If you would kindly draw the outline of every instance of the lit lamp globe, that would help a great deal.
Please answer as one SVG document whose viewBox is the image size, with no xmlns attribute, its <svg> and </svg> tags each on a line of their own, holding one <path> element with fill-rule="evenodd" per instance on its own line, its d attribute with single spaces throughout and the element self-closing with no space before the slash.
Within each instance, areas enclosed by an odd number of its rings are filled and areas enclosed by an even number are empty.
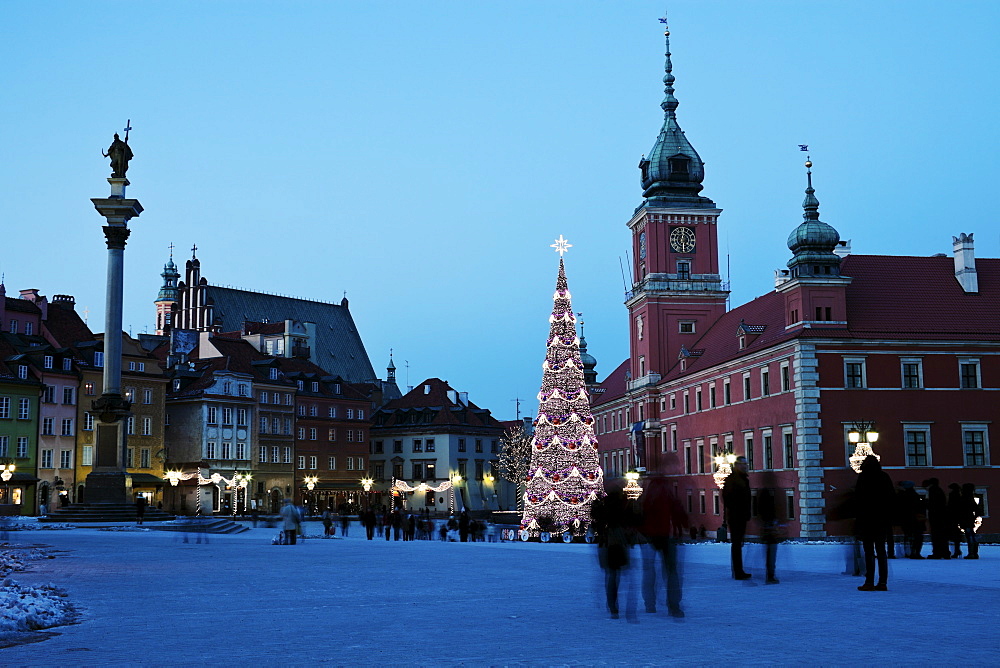
<svg viewBox="0 0 1000 668">
<path fill-rule="evenodd" d="M 372 478 L 365 477 L 360 482 L 365 492 L 369 492 L 374 482 Z"/>
<path fill-rule="evenodd" d="M 306 486 L 309 491 L 313 491 L 315 487 L 318 482 L 318 478 L 314 476 L 308 476 L 304 478 L 304 482 Z"/>
</svg>

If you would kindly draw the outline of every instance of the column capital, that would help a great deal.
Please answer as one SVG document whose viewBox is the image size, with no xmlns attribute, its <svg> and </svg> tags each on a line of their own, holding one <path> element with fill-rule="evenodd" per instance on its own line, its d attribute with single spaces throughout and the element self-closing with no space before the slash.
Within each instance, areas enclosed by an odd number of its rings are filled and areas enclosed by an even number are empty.
<svg viewBox="0 0 1000 668">
<path fill-rule="evenodd" d="M 108 249 L 116 249 L 123 250 L 131 231 L 125 225 L 108 225 L 102 227 L 106 237 L 106 242 Z"/>
</svg>

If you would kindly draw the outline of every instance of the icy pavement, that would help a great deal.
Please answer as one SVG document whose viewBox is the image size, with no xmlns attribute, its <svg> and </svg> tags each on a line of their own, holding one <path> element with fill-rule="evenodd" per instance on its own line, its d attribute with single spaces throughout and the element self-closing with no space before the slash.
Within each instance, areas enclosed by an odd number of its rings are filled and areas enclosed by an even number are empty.
<svg viewBox="0 0 1000 668">
<path fill-rule="evenodd" d="M 983 546 L 979 561 L 890 561 L 889 592 L 857 592 L 861 578 L 844 575 L 843 547 L 832 545 L 781 545 L 777 585 L 764 585 L 759 546 L 747 546 L 747 564 L 755 578 L 745 584 L 728 578 L 728 545 L 706 544 L 683 546 L 685 619 L 667 617 L 661 599 L 658 613 L 645 613 L 640 599 L 635 619 L 610 620 L 603 603 L 603 587 L 593 545 L 366 541 L 359 530 L 346 539 L 310 539 L 291 547 L 270 545 L 275 529 L 256 529 L 239 535 L 210 535 L 210 543 L 182 542 L 182 536 L 165 532 L 76 530 L 11 533 L 12 542 L 48 547 L 57 558 L 34 561 L 11 578 L 27 588 L 50 584 L 65 590 L 79 614 L 79 623 L 54 629 L 55 635 L 39 642 L 0 649 L 0 665 L 203 665 L 209 663 L 302 665 L 321 662 L 336 665 L 699 665 L 777 664 L 782 665 L 997 665 L 1000 661 L 1000 630 L 994 619 L 1000 599 L 1000 547 Z M 630 588 L 637 595 L 638 576 L 634 568 L 621 593 L 623 607 Z"/>
</svg>

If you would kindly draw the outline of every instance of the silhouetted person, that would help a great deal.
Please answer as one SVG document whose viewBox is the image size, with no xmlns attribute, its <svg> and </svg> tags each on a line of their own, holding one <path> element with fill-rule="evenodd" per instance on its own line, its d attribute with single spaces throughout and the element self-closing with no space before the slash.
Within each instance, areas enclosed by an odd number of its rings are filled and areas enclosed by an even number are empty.
<svg viewBox="0 0 1000 668">
<path fill-rule="evenodd" d="M 682 578 L 678 556 L 678 541 L 675 537 L 677 531 L 688 525 L 688 517 L 681 505 L 671 492 L 667 481 L 661 477 L 653 477 L 648 480 L 641 498 L 642 518 L 639 530 L 647 541 L 642 547 L 643 564 L 642 593 L 646 612 L 656 612 L 657 585 L 656 559 L 661 561 L 662 579 L 666 586 L 666 603 L 670 616 L 683 617 L 684 613 L 680 606 L 682 595 Z M 691 531 L 697 533 L 692 526 Z"/>
<path fill-rule="evenodd" d="M 361 518 L 366 531 L 367 540 L 373 540 L 375 532 L 376 518 L 374 511 L 369 509 L 362 512 Z"/>
<path fill-rule="evenodd" d="M 461 542 L 467 542 L 470 528 L 470 518 L 466 510 L 463 510 L 459 518 L 459 534 Z"/>
<path fill-rule="evenodd" d="M 147 506 L 147 502 L 146 498 L 142 496 L 137 496 L 135 503 L 137 524 L 142 525 L 143 523 L 145 512 Z"/>
<path fill-rule="evenodd" d="M 948 485 L 949 491 L 947 498 L 947 509 L 949 542 L 953 544 L 952 558 L 962 558 L 961 547 L 963 538 L 961 524 L 962 509 L 963 503 L 960 485 L 954 482 Z"/>
<path fill-rule="evenodd" d="M 975 532 L 975 525 L 977 518 L 981 517 L 981 510 L 975 494 L 975 486 L 971 483 L 964 483 L 961 488 L 962 508 L 959 522 L 967 540 L 967 552 L 966 559 L 979 559 L 978 544 Z"/>
<path fill-rule="evenodd" d="M 725 513 L 725 518 L 731 542 L 731 562 L 733 578 L 739 580 L 751 579 L 751 575 L 745 572 L 743 565 L 742 550 L 746 532 L 746 527 L 751 515 L 751 495 L 746 458 L 741 456 L 737 458 L 734 464 L 732 473 L 727 477 L 722 490 Z"/>
<path fill-rule="evenodd" d="M 597 536 L 599 562 L 604 572 L 605 578 L 606 602 L 611 618 L 619 618 L 618 593 L 622 573 L 630 564 L 630 551 L 636 519 L 627 499 L 622 490 L 613 490 L 604 497 L 595 501 L 591 507 L 592 526 Z M 629 600 L 627 604 L 627 616 L 631 615 L 633 602 Z"/>
<path fill-rule="evenodd" d="M 865 583 L 857 588 L 861 591 L 887 591 L 888 566 L 886 548 L 886 537 L 891 525 L 895 491 L 893 484 L 889 476 L 883 470 L 877 458 L 869 454 L 862 463 L 855 490 L 856 525 L 855 530 L 863 545 L 866 569 Z M 876 556 L 878 565 L 878 583 L 875 583 Z"/>
<path fill-rule="evenodd" d="M 766 584 L 778 584 L 779 582 L 775 575 L 777 548 L 782 539 L 782 530 L 780 525 L 776 498 L 768 481 L 759 491 L 757 499 L 758 517 L 760 524 L 760 535 L 765 548 Z"/>
<path fill-rule="evenodd" d="M 927 558 L 934 559 L 950 559 L 949 544 L 949 526 L 946 495 L 939 485 L 939 480 L 935 477 L 924 481 L 923 485 L 927 491 L 927 517 L 930 528 L 932 552 Z"/>
<path fill-rule="evenodd" d="M 901 520 L 901 525 L 908 550 L 907 556 L 912 559 L 923 559 L 920 553 L 923 545 L 923 537 L 926 526 L 925 504 L 924 499 L 915 491 L 913 481 L 902 481 L 900 485 L 902 490 L 897 498 Z"/>
</svg>

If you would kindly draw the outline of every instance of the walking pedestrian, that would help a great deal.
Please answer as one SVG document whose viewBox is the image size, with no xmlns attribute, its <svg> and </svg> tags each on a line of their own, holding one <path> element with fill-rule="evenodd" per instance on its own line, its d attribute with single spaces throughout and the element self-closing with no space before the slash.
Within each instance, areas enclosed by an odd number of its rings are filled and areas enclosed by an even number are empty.
<svg viewBox="0 0 1000 668">
<path fill-rule="evenodd" d="M 464 508 L 459 518 L 459 533 L 461 542 L 467 542 L 470 528 L 470 517 Z"/>
<path fill-rule="evenodd" d="M 611 617 L 615 620 L 619 618 L 618 594 L 622 575 L 630 563 L 630 552 L 634 537 L 636 519 L 622 490 L 613 490 L 602 499 L 596 500 L 591 507 L 592 526 L 597 536 L 599 563 L 604 572 L 605 582 L 606 605 Z M 634 614 L 634 602 L 630 594 L 626 600 L 626 617 L 631 618 Z"/>
<path fill-rule="evenodd" d="M 145 497 L 140 495 L 136 498 L 135 503 L 137 525 L 142 525 L 144 520 L 145 511 L 147 506 L 147 501 Z"/>
<path fill-rule="evenodd" d="M 961 486 L 957 483 L 953 483 L 948 484 L 949 492 L 947 498 L 947 509 L 949 536 L 950 541 L 953 545 L 952 558 L 962 558 L 961 546 L 963 541 L 963 533 L 961 528 L 963 509 L 963 500 L 961 492 Z"/>
<path fill-rule="evenodd" d="M 733 465 L 733 471 L 726 479 L 722 492 L 726 521 L 731 541 L 731 559 L 732 577 L 737 580 L 746 580 L 753 577 L 744 570 L 742 550 L 746 532 L 746 527 L 751 515 L 751 493 L 749 483 L 748 468 L 746 456 L 739 456 Z"/>
<path fill-rule="evenodd" d="M 971 483 L 964 483 L 962 487 L 962 512 L 960 516 L 960 524 L 967 542 L 967 552 L 966 559 L 979 559 L 978 542 L 975 532 L 976 522 L 981 515 L 980 505 L 975 492 L 975 486 Z"/>
<path fill-rule="evenodd" d="M 661 586 L 665 586 L 667 611 L 672 617 L 683 618 L 684 613 L 681 607 L 682 591 L 682 575 L 679 562 L 677 533 L 689 524 L 687 514 L 672 493 L 666 479 L 658 476 L 649 479 L 642 497 L 642 521 L 638 530 L 645 540 L 641 547 L 643 565 L 642 592 L 646 613 L 656 613 L 657 585 L 657 563 L 659 559 Z"/>
<path fill-rule="evenodd" d="M 872 455 L 868 455 L 862 463 L 855 490 L 856 516 L 855 530 L 863 545 L 866 570 L 864 584 L 858 587 L 858 591 L 887 591 L 888 564 L 886 549 L 886 537 L 891 524 L 895 490 L 890 477 L 883 471 L 878 459 Z M 876 565 L 876 558 L 878 567 L 878 581 L 875 583 Z"/>
<path fill-rule="evenodd" d="M 935 477 L 924 481 L 923 485 L 927 491 L 927 516 L 930 527 L 932 552 L 928 559 L 950 559 L 949 544 L 949 525 L 946 495 L 939 485 L 939 480 Z"/>
<path fill-rule="evenodd" d="M 783 538 L 783 533 L 779 519 L 776 497 L 770 486 L 766 486 L 759 490 L 757 501 L 761 540 L 764 545 L 766 570 L 766 584 L 780 584 L 776 576 L 776 557 L 779 544 Z"/>
<path fill-rule="evenodd" d="M 301 518 L 299 511 L 292 503 L 291 499 L 284 499 L 282 508 L 279 513 L 282 520 L 282 526 L 285 537 L 285 544 L 295 545 L 296 544 Z"/>
<path fill-rule="evenodd" d="M 902 528 L 907 548 L 907 557 L 911 559 L 925 559 L 921 554 L 926 526 L 925 504 L 923 498 L 916 492 L 913 481 L 902 481 L 900 485 L 902 489 L 899 500 Z"/>
</svg>

